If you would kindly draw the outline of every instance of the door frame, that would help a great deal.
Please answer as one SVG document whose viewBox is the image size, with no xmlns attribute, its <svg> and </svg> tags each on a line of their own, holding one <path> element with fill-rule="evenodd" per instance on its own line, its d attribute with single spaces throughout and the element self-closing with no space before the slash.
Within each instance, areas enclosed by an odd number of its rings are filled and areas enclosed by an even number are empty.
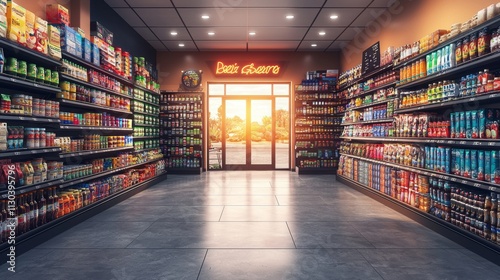
<svg viewBox="0 0 500 280">
<path fill-rule="evenodd" d="M 242 95 L 240 96 L 223 96 L 222 99 L 223 116 L 222 121 L 222 163 L 225 170 L 274 170 L 276 162 L 276 142 L 275 137 L 276 133 L 275 114 L 275 96 L 250 96 Z M 246 104 L 246 123 L 245 140 L 246 160 L 245 164 L 227 164 L 226 161 L 227 151 L 226 146 L 227 142 L 226 135 L 226 100 L 243 100 Z M 271 164 L 252 164 L 252 143 L 251 139 L 252 135 L 252 100 L 267 100 L 271 101 L 271 116 L 272 120 L 271 143 Z"/>
</svg>

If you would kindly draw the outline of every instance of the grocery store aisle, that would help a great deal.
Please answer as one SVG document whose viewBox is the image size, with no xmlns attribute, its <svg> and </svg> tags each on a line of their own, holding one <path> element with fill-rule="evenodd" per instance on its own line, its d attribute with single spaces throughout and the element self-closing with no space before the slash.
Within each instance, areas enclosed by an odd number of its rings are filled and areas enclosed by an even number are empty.
<svg viewBox="0 0 500 280">
<path fill-rule="evenodd" d="M 16 275 L 7 274 L 5 265 L 1 266 L 0 279 L 401 279 L 498 279 L 500 268 L 447 239 L 348 187 L 336 182 L 334 176 L 301 176 L 285 171 L 216 171 L 197 176 L 171 176 L 165 181 L 125 201 L 57 236 L 18 258 Z"/>
</svg>

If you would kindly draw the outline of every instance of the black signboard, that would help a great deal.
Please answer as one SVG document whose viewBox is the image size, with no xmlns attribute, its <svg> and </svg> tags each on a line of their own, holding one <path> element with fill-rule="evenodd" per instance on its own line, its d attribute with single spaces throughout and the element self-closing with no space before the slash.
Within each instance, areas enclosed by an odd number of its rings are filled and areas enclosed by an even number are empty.
<svg viewBox="0 0 500 280">
<path fill-rule="evenodd" d="M 380 44 L 381 43 L 377 42 L 369 48 L 364 51 L 362 55 L 362 68 L 361 70 L 363 75 L 367 74 L 375 70 L 380 67 Z"/>
</svg>

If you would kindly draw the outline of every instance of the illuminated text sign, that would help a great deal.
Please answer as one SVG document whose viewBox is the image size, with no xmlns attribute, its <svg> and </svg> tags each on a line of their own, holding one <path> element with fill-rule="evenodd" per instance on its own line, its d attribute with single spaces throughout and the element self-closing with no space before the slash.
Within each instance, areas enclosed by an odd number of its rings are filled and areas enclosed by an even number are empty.
<svg viewBox="0 0 500 280">
<path fill-rule="evenodd" d="M 228 64 L 223 63 L 225 62 L 218 61 L 216 64 L 216 68 L 215 75 L 221 75 L 254 76 L 261 75 L 270 76 L 279 75 L 281 67 L 277 64 L 273 65 L 260 65 L 253 63 L 251 63 L 240 65 L 238 63 Z"/>
</svg>

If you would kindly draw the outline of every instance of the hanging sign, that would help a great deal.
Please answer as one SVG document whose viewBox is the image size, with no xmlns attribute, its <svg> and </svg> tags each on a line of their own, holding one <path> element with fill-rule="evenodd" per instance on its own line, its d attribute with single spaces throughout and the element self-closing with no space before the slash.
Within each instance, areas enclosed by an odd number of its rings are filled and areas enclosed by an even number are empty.
<svg viewBox="0 0 500 280">
<path fill-rule="evenodd" d="M 216 76 L 235 76 L 242 77 L 249 76 L 247 77 L 270 76 L 277 76 L 280 74 L 282 66 L 276 63 L 271 64 L 259 63 L 252 63 L 254 62 L 246 63 L 229 63 L 221 61 L 217 61 L 215 65 L 215 72 L 214 70 Z"/>
</svg>

